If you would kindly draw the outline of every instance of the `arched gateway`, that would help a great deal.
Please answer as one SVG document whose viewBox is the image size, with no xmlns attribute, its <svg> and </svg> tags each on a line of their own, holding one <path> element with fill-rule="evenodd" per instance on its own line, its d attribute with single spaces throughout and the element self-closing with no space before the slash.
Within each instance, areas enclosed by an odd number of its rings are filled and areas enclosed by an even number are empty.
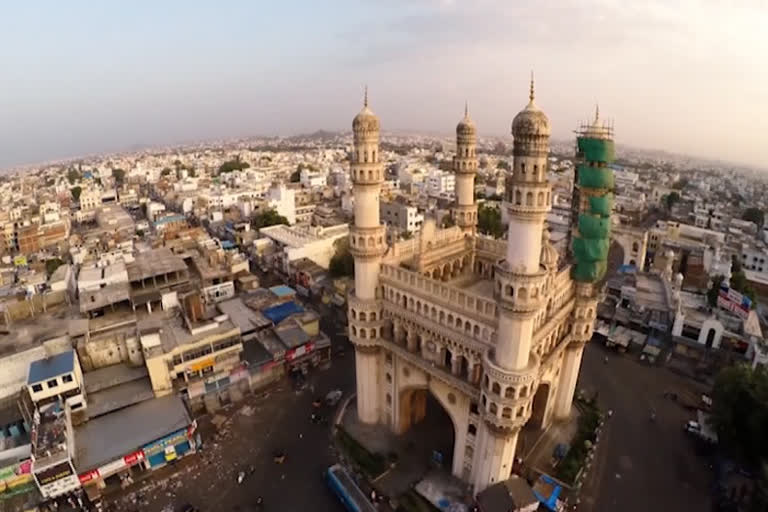
<svg viewBox="0 0 768 512">
<path fill-rule="evenodd" d="M 603 136 L 608 133 L 595 122 L 585 133 L 585 163 L 577 185 L 579 220 L 572 235 L 584 246 L 575 269 L 565 262 L 550 242 L 545 220 L 550 209 L 551 191 L 547 176 L 550 126 L 547 117 L 535 104 L 532 83 L 529 103 L 513 120 L 514 156 L 511 170 L 507 173 L 504 205 L 509 223 L 506 242 L 476 234 L 477 208 L 474 198 L 474 181 L 477 170 L 476 129 L 467 112 L 457 127 L 457 150 L 454 162 L 456 201 L 451 214 L 456 225 L 442 230 L 427 222 L 417 239 L 386 244 L 385 228 L 379 221 L 379 196 L 384 173 L 379 157 L 379 118 L 368 108 L 367 93 L 363 110 L 353 119 L 353 148 L 350 160 L 354 197 L 354 223 L 350 235 L 350 250 L 355 260 L 355 289 L 348 297 L 350 338 L 355 346 L 358 418 L 362 423 L 387 425 L 396 434 L 412 432 L 436 418 L 439 423 L 426 443 L 450 444 L 450 461 L 443 461 L 453 474 L 471 485 L 475 493 L 510 476 L 521 430 L 541 429 L 570 415 L 584 344 L 591 338 L 597 303 L 593 282 L 603 274 L 610 199 L 606 188 L 613 178 L 605 164 L 612 156 L 612 142 Z"/>
</svg>

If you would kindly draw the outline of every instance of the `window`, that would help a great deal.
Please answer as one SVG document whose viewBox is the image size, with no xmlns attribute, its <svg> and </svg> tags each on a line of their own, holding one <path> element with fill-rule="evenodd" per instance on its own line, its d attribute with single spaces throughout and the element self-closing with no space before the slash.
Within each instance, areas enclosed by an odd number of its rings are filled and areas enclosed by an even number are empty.
<svg viewBox="0 0 768 512">
<path fill-rule="evenodd" d="M 471 435 L 476 435 L 477 431 L 477 427 L 475 425 L 471 424 L 470 424 L 468 428 L 468 433 Z M 476 408 L 476 405 L 475 406 Z"/>
<path fill-rule="evenodd" d="M 73 378 L 71 374 L 67 374 L 62 377 L 63 384 L 64 383 L 69 383 L 73 381 Z"/>
<path fill-rule="evenodd" d="M 77 410 L 83 407 L 83 403 L 81 402 L 77 402 L 79 403 L 72 404 L 70 408 L 72 411 Z"/>
<path fill-rule="evenodd" d="M 43 388 L 42 384 L 38 384 L 40 383 L 32 385 L 32 389 L 35 393 L 39 392 L 43 390 Z"/>
<path fill-rule="evenodd" d="M 386 397 L 386 403 L 389 405 L 391 405 L 392 401 L 392 396 L 389 394 L 387 394 Z"/>
<path fill-rule="evenodd" d="M 47 386 L 49 389 L 54 388 L 58 386 L 58 380 L 56 379 L 52 379 L 46 382 Z"/>
</svg>

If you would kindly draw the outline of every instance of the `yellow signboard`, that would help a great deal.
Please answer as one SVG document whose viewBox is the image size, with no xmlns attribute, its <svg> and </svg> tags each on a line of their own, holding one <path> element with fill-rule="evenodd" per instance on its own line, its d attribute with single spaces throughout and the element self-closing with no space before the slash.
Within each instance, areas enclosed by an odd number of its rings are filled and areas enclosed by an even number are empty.
<svg viewBox="0 0 768 512">
<path fill-rule="evenodd" d="M 14 265 L 17 266 L 26 266 L 27 264 L 27 260 L 26 256 L 22 255 L 21 255 L 14 257 Z"/>
<path fill-rule="evenodd" d="M 209 358 L 190 365 L 189 364 L 188 370 L 193 372 L 202 370 L 203 369 L 214 365 L 214 359 Z"/>
</svg>

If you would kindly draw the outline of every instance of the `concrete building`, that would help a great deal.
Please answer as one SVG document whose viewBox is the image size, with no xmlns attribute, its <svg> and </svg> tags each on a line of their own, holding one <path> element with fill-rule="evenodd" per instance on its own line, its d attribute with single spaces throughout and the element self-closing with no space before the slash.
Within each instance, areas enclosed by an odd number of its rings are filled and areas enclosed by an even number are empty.
<svg viewBox="0 0 768 512">
<path fill-rule="evenodd" d="M 255 241 L 255 246 L 260 248 L 259 251 L 262 263 L 268 267 L 276 268 L 287 274 L 293 273 L 292 263 L 306 258 L 314 262 L 322 268 L 327 269 L 336 250 L 336 242 L 349 235 L 349 227 L 346 223 L 333 226 L 325 227 L 294 227 L 282 225 L 271 226 L 259 230 L 263 238 Z"/>
<path fill-rule="evenodd" d="M 380 206 L 380 213 L 382 221 L 388 226 L 400 233 L 408 233 L 412 234 L 418 232 L 422 227 L 424 220 L 424 215 L 420 213 L 417 207 L 408 204 L 404 201 L 396 199 L 393 201 L 381 201 Z"/>
<path fill-rule="evenodd" d="M 354 198 L 354 223 L 350 235 L 350 249 L 355 261 L 355 287 L 348 300 L 350 339 L 354 343 L 357 381 L 356 410 L 360 423 L 384 425 L 395 433 L 403 433 L 424 417 L 432 396 L 449 415 L 455 433 L 450 471 L 479 493 L 488 486 L 509 479 L 523 425 L 537 431 L 570 416 L 583 347 L 591 337 L 598 302 L 592 283 L 601 278 L 606 266 L 610 212 L 609 191 L 614 187 L 610 165 L 614 151 L 611 130 L 596 122 L 580 131 L 579 222 L 573 228 L 574 241 L 590 250 L 578 251 L 574 267 L 561 260 L 548 238 L 545 220 L 552 200 L 547 175 L 550 127 L 548 117 L 535 105 L 532 82 L 529 103 L 513 120 L 514 164 L 508 175 L 504 206 L 509 218 L 508 243 L 472 235 L 475 229 L 473 185 L 476 162 L 474 125 L 466 115 L 457 128 L 457 155 L 454 162 L 459 196 L 453 207 L 458 226 L 438 230 L 433 222 L 426 222 L 418 238 L 387 245 L 384 226 L 380 222 L 379 190 L 385 174 L 379 156 L 379 118 L 368 108 L 367 93 L 363 109 L 353 120 L 354 141 L 350 161 Z"/>
</svg>

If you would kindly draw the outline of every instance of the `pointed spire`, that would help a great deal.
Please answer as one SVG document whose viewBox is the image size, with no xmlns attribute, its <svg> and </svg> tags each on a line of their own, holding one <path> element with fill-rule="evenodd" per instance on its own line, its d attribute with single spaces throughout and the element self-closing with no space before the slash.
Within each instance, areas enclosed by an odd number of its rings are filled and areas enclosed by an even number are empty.
<svg viewBox="0 0 768 512">
<path fill-rule="evenodd" d="M 596 102 L 595 113 L 595 118 L 594 123 L 596 126 L 599 120 L 599 103 Z"/>
<path fill-rule="evenodd" d="M 468 116 L 468 104 L 467 100 L 465 100 L 465 104 L 464 117 L 467 118 Z"/>
<path fill-rule="evenodd" d="M 534 73 L 532 69 L 531 71 L 530 87 L 530 91 L 529 98 L 531 103 L 533 103 L 535 97 L 534 90 Z"/>
<path fill-rule="evenodd" d="M 368 107 L 368 88 L 367 83 L 364 88 L 364 107 Z"/>
</svg>

